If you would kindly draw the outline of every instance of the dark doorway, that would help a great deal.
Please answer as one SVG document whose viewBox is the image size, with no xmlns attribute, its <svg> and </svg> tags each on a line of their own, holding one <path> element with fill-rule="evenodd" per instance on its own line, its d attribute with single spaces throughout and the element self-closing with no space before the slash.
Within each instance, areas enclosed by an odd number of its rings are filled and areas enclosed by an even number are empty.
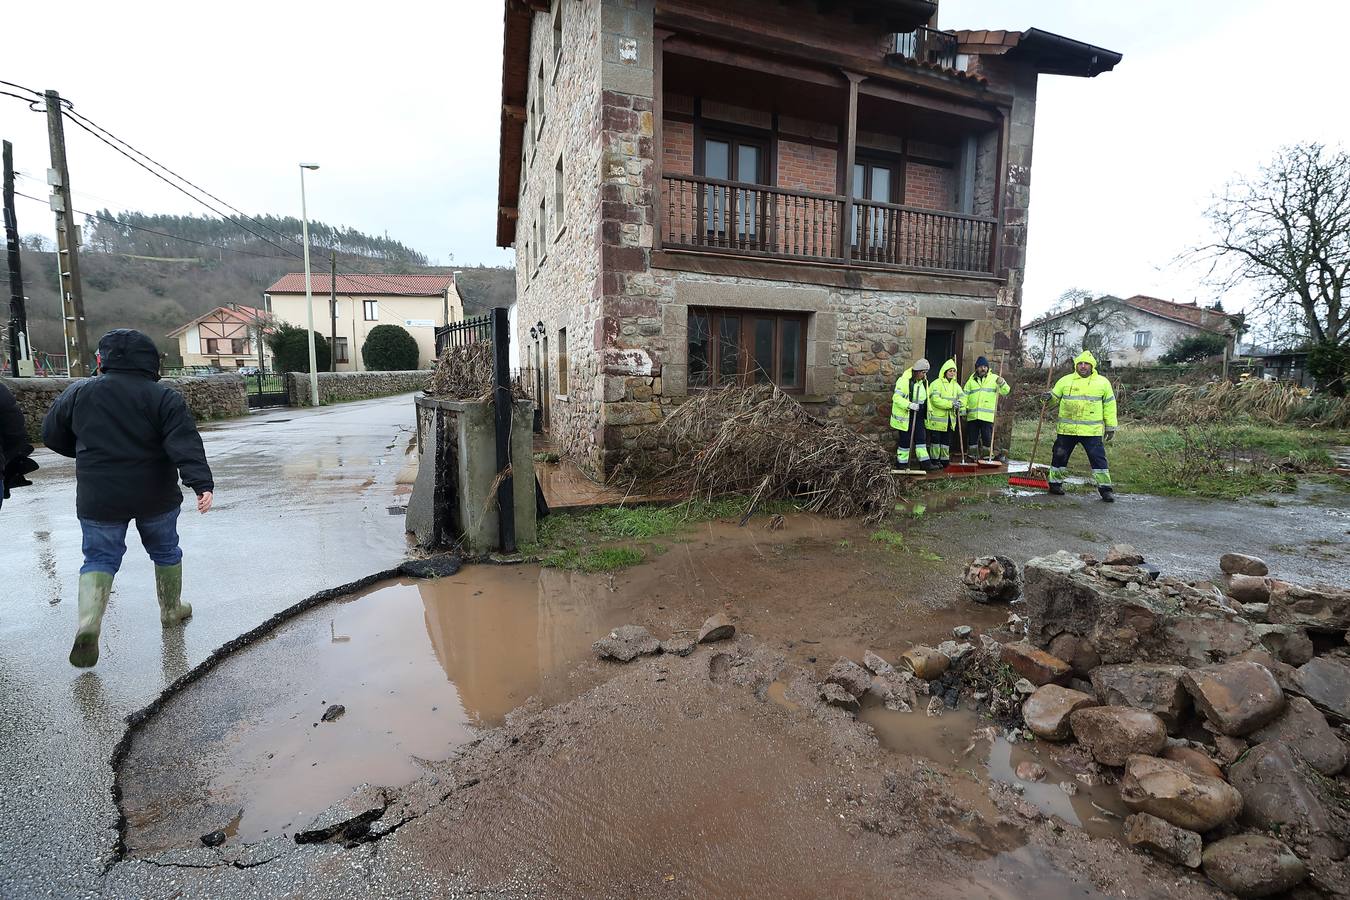
<svg viewBox="0 0 1350 900">
<path fill-rule="evenodd" d="M 958 367 L 958 373 L 964 375 L 962 363 L 962 342 L 964 323 L 960 322 L 929 319 L 926 327 L 925 346 L 925 357 L 929 360 L 934 378 L 947 359 L 955 359 Z"/>
</svg>

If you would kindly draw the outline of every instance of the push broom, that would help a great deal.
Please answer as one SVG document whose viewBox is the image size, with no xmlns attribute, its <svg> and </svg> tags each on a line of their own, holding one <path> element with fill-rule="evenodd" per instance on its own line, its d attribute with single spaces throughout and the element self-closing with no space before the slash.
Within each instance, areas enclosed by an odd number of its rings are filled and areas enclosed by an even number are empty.
<svg viewBox="0 0 1350 900">
<path fill-rule="evenodd" d="M 1009 480 L 1010 486 L 1014 486 L 1048 490 L 1049 486 L 1048 479 L 1038 474 L 1034 461 L 1038 450 L 1040 436 L 1048 407 L 1049 399 L 1044 399 L 1033 443 L 1033 448 L 1029 458 L 1027 471 L 1025 475 L 1010 475 Z M 1055 367 L 1056 360 L 1053 349 L 1047 378 L 1046 391 L 1050 389 Z"/>
<path fill-rule="evenodd" d="M 995 420 L 991 429 L 991 433 L 988 458 L 977 459 L 977 465 L 984 467 L 1000 467 L 1002 464 L 995 459 L 995 440 L 997 424 L 997 412 L 995 414 Z M 1006 355 L 1000 358 L 998 377 L 1002 380 L 1002 373 L 1006 359 Z M 995 401 L 995 410 L 997 411 L 997 398 Z M 978 442 L 976 450 L 978 455 Z"/>
<path fill-rule="evenodd" d="M 947 469 L 953 472 L 975 472 L 979 470 L 979 465 L 975 462 L 969 462 L 967 459 L 966 448 L 964 444 L 964 428 L 963 430 L 960 415 L 954 416 L 962 462 L 952 462 L 948 464 Z"/>
</svg>

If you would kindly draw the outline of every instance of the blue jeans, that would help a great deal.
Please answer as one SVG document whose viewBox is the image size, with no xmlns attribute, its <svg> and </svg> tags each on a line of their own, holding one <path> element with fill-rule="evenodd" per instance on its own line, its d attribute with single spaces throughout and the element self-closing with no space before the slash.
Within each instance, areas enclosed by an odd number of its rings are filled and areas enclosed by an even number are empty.
<svg viewBox="0 0 1350 900">
<path fill-rule="evenodd" d="M 80 570 L 82 575 L 91 572 L 103 572 L 114 575 L 118 572 L 126 549 L 125 537 L 130 521 L 106 522 L 80 518 L 84 564 Z M 168 512 L 148 518 L 139 518 L 135 520 L 142 544 L 156 566 L 171 566 L 179 564 L 182 558 L 177 529 L 180 507 L 175 507 Z"/>
</svg>

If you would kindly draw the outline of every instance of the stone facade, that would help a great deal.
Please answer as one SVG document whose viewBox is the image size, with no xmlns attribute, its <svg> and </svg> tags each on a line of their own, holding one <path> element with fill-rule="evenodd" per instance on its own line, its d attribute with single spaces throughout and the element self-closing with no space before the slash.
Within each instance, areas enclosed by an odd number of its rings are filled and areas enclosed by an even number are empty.
<svg viewBox="0 0 1350 900">
<path fill-rule="evenodd" d="M 323 372 L 318 375 L 320 405 L 376 398 L 425 390 L 432 372 L 421 370 L 408 371 L 378 372 Z M 308 373 L 285 373 L 284 381 L 289 405 L 295 407 L 310 407 L 311 393 Z"/>
<path fill-rule="evenodd" d="M 190 410 L 198 422 L 244 415 L 248 411 L 245 381 L 242 376 L 227 374 L 209 376 L 165 379 L 161 382 L 182 393 Z M 56 400 L 73 382 L 64 378 L 0 378 L 1 382 L 13 393 L 24 415 L 30 438 L 35 444 L 40 443 L 43 419 Z"/>
</svg>

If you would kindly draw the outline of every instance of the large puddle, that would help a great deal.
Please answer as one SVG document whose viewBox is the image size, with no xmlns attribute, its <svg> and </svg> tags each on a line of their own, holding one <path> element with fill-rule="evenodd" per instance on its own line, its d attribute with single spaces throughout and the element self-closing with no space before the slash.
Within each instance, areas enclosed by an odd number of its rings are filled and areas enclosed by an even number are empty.
<svg viewBox="0 0 1350 900">
<path fill-rule="evenodd" d="M 181 845 L 220 827 L 233 839 L 249 842 L 295 832 L 361 784 L 400 786 L 420 775 L 419 759 L 440 760 L 533 696 L 555 701 L 569 692 L 563 672 L 589 653 L 591 643 L 618 623 L 623 614 L 595 580 L 529 566 L 503 567 L 477 566 L 449 579 L 395 583 L 304 613 L 273 636 L 224 662 L 211 676 L 211 690 L 188 689 L 139 735 L 124 769 L 122 806 L 128 821 L 128 850 L 139 854 Z M 329 722 L 322 717 L 335 704 L 345 709 Z M 181 823 L 191 820 L 198 833 L 183 836 Z"/>
</svg>

